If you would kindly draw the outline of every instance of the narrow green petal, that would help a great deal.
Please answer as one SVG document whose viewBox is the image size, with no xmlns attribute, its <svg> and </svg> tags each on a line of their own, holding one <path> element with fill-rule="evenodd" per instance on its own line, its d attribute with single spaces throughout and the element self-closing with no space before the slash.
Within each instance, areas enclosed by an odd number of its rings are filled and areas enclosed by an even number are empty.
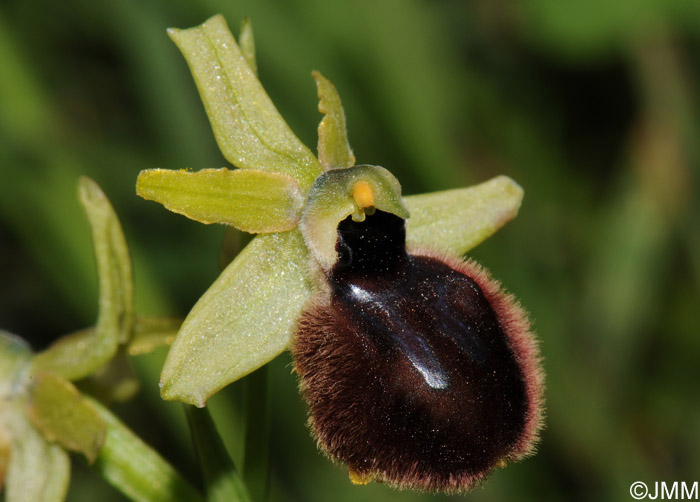
<svg viewBox="0 0 700 502">
<path fill-rule="evenodd" d="M 129 355 L 139 355 L 151 352 L 159 347 L 172 344 L 182 323 L 182 318 L 143 318 L 137 317 L 134 327 L 134 335 L 128 347 Z"/>
<path fill-rule="evenodd" d="M 404 197 L 404 203 L 411 213 L 411 217 L 407 221 L 407 245 L 414 248 L 428 247 L 447 250 L 454 253 L 463 254 L 479 244 L 516 216 L 523 198 L 523 189 L 511 179 L 505 176 L 499 176 L 484 183 L 467 188 Z"/>
<path fill-rule="evenodd" d="M 241 24 L 241 28 L 239 38 L 241 52 L 248 65 L 253 73 L 253 74 L 257 75 L 258 71 L 255 53 L 255 47 L 252 23 L 249 18 L 244 18 Z"/>
<path fill-rule="evenodd" d="M 222 273 L 191 310 L 170 350 L 161 375 L 161 393 L 164 399 L 204 406 L 209 397 L 225 386 L 267 363 L 286 349 L 290 343 L 294 332 L 295 323 L 311 294 L 311 285 L 308 278 L 308 253 L 298 230 L 289 232 L 257 236 Z"/>
<path fill-rule="evenodd" d="M 305 199 L 296 180 L 289 175 L 261 170 L 233 170 L 222 168 L 196 171 L 153 169 L 141 171 L 137 180 L 137 195 L 160 203 L 170 210 L 202 223 L 219 223 L 231 225 L 241 230 L 253 233 L 279 232 L 293 229 L 299 220 Z"/>
<path fill-rule="evenodd" d="M 78 196 L 90 223 L 100 286 L 100 301 L 96 329 L 98 338 L 106 338 L 112 336 L 116 331 L 118 343 L 127 342 L 132 330 L 134 295 L 133 274 L 131 260 L 125 238 L 118 218 L 105 194 L 93 180 L 87 177 L 80 177 L 78 184 Z"/>
<path fill-rule="evenodd" d="M 78 195 L 90 223 L 99 279 L 99 297 L 98 318 L 94 332 L 88 331 L 63 338 L 35 358 L 34 363 L 36 368 L 50 370 L 68 379 L 75 380 L 89 375 L 106 363 L 115 353 L 119 344 L 127 341 L 132 331 L 133 321 L 133 281 L 131 261 L 125 239 L 119 221 L 109 201 L 96 183 L 87 177 L 82 177 L 78 184 Z"/>
<path fill-rule="evenodd" d="M 106 430 L 106 425 L 71 383 L 50 372 L 41 372 L 34 375 L 28 403 L 28 414 L 35 427 L 40 430 L 49 441 L 58 443 L 66 449 L 83 453 L 90 463 L 94 462 L 104 442 Z"/>
<path fill-rule="evenodd" d="M 186 406 L 185 410 L 194 448 L 201 470 L 204 481 L 207 498 L 207 502 L 250 502 L 251 498 L 239 472 L 236 468 L 227 451 L 212 419 L 207 409 L 198 409 L 191 406 Z"/>
<path fill-rule="evenodd" d="M 322 170 L 318 161 L 311 152 L 294 134 L 276 109 L 241 52 L 221 15 L 217 15 L 199 26 L 187 30 L 169 29 L 168 33 L 179 48 L 188 62 L 201 96 L 219 146 L 225 158 L 237 167 L 247 169 L 260 169 L 281 172 L 296 178 L 305 191 Z"/>
<path fill-rule="evenodd" d="M 302 216 L 300 227 L 307 246 L 316 260 L 323 269 L 329 269 L 337 259 L 336 247 L 338 223 L 350 215 L 358 221 L 364 220 L 365 210 L 370 211 L 377 209 L 395 214 L 402 218 L 409 218 L 409 213 L 401 199 L 401 186 L 394 176 L 387 170 L 378 166 L 361 165 L 343 169 L 333 169 L 322 174 L 317 180 L 309 194 L 309 200 Z M 370 200 L 361 208 L 354 196 L 354 190 L 359 182 L 365 182 Z"/>
<path fill-rule="evenodd" d="M 67 453 L 59 446 L 48 442 L 29 422 L 24 412 L 24 407 L 19 404 L 5 403 L 0 407 L 0 424 L 11 438 L 10 454 L 5 483 L 5 502 L 57 502 L 65 499 L 70 477 L 70 462 Z"/>
<path fill-rule="evenodd" d="M 318 126 L 318 158 L 324 170 L 339 167 L 351 167 L 355 165 L 355 158 L 347 138 L 346 119 L 340 98 L 335 87 L 331 81 L 327 79 L 318 71 L 313 71 L 312 75 L 316 82 L 319 101 L 318 110 L 325 115 Z"/>
<path fill-rule="evenodd" d="M 200 502 L 203 498 L 184 478 L 153 449 L 146 444 L 102 405 L 89 398 L 85 399 L 107 426 L 104 445 L 93 468 L 100 473 L 107 481 L 133 501 L 142 502 Z"/>
</svg>

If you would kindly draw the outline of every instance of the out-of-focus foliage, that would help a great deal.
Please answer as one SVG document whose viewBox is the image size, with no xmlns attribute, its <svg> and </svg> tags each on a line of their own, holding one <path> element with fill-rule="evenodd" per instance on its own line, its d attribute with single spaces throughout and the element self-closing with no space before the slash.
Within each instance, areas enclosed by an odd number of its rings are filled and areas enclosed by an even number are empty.
<svg viewBox="0 0 700 502">
<path fill-rule="evenodd" d="M 518 219 L 473 252 L 530 310 L 541 341 L 547 375 L 547 424 L 537 456 L 497 473 L 468 500 L 627 500 L 632 481 L 696 481 L 700 466 L 700 364 L 700 198 L 698 194 L 700 151 L 700 4 L 695 0 L 647 0 L 636 2 L 526 0 L 336 2 L 264 0 L 187 2 L 159 0 L 51 3 L 5 0 L 0 11 L 0 327 L 27 336 L 38 350 L 60 335 L 93 323 L 97 288 L 88 227 L 73 194 L 78 175 L 89 175 L 101 185 L 121 218 L 134 260 L 136 310 L 144 314 L 184 316 L 218 274 L 218 253 L 224 230 L 193 223 L 134 196 L 136 174 L 144 168 L 218 168 L 227 164 L 218 151 L 190 74 L 164 29 L 193 26 L 220 11 L 233 27 L 246 15 L 254 21 L 259 78 L 294 132 L 313 150 L 319 116 L 312 68 L 332 79 L 342 97 L 356 161 L 387 166 L 401 181 L 406 195 L 473 184 L 502 173 L 513 178 L 526 190 Z M 271 364 L 269 382 L 272 394 L 271 501 L 359 500 L 403 501 L 433 498 L 374 485 L 360 487 L 349 484 L 346 473 L 319 455 L 305 428 L 305 415 L 285 355 Z M 159 399 L 157 384 L 163 353 L 135 359 L 145 384 L 136 404 L 118 409 L 128 424 L 185 472 L 195 473 L 179 406 Z M 236 384 L 210 402 L 216 424 L 235 461 L 242 453 L 241 387 Z M 75 460 L 70 500 L 122 500 L 119 495 Z"/>
</svg>

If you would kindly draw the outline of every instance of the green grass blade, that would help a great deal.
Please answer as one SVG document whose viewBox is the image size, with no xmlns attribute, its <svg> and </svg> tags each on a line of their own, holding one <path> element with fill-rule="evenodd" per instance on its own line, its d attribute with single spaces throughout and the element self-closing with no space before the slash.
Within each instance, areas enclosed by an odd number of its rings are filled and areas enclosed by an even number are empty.
<svg viewBox="0 0 700 502">
<path fill-rule="evenodd" d="M 199 409 L 192 406 L 186 406 L 185 409 L 195 450 L 202 472 L 207 494 L 207 502 L 250 502 L 251 499 L 237 469 L 226 450 L 207 409 Z"/>
</svg>

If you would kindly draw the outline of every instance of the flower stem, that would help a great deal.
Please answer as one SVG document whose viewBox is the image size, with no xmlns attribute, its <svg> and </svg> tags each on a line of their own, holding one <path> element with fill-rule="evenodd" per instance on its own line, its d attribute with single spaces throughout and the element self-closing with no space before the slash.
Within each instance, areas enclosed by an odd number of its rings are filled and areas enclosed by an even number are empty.
<svg viewBox="0 0 700 502">
<path fill-rule="evenodd" d="M 86 397 L 97 412 L 107 425 L 107 431 L 105 441 L 94 465 L 95 469 L 111 484 L 132 500 L 141 502 L 199 502 L 203 500 L 201 494 L 166 461 L 162 457 L 139 438 L 107 409 L 93 399 Z"/>
<path fill-rule="evenodd" d="M 257 502 L 262 502 L 267 499 L 269 463 L 269 411 L 270 405 L 268 389 L 268 367 L 265 365 L 246 377 L 244 382 L 245 444 L 244 457 L 243 476 L 253 499 Z"/>
</svg>

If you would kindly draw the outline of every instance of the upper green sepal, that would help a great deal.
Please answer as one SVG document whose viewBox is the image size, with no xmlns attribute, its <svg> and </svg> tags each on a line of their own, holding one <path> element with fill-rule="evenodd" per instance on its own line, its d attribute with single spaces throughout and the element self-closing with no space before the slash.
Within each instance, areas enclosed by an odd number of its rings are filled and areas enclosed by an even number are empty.
<svg viewBox="0 0 700 502">
<path fill-rule="evenodd" d="M 302 189 L 307 189 L 322 170 L 317 158 L 294 134 L 276 109 L 257 78 L 251 64 L 251 45 L 246 41 L 246 60 L 230 31 L 222 15 L 216 15 L 198 27 L 182 30 L 171 28 L 167 32 L 179 48 L 190 67 L 218 143 L 225 158 L 235 166 L 244 169 L 259 169 L 284 173 L 297 179 Z"/>
<path fill-rule="evenodd" d="M 300 217 L 305 198 L 295 178 L 285 174 L 259 170 L 233 170 L 223 169 L 205 169 L 197 172 L 156 169 L 142 171 L 137 178 L 137 195 L 160 203 L 170 210 L 202 223 L 217 223 L 228 224 L 246 232 L 257 233 L 279 232 L 294 229 Z"/>
</svg>

